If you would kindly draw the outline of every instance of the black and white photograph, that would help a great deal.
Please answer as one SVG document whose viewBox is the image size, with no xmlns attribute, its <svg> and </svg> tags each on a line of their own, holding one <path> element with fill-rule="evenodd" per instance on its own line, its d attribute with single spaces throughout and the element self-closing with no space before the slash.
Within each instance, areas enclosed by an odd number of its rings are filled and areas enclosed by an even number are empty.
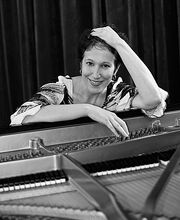
<svg viewBox="0 0 180 220">
<path fill-rule="evenodd" d="M 141 220 L 180 220 L 180 95 L 179 90 L 180 58 L 180 0 L 0 0 L 0 140 L 0 219 L 5 220 Z"/>
</svg>

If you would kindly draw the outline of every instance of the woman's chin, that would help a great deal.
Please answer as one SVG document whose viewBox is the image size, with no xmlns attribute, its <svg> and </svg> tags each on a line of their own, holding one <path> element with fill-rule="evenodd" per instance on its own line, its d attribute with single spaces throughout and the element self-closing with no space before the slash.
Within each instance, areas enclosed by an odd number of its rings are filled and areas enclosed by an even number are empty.
<svg viewBox="0 0 180 220">
<path fill-rule="evenodd" d="M 101 86 L 95 86 L 90 84 L 88 87 L 90 92 L 95 94 L 100 93 L 102 93 L 103 92 L 105 88 Z"/>
</svg>

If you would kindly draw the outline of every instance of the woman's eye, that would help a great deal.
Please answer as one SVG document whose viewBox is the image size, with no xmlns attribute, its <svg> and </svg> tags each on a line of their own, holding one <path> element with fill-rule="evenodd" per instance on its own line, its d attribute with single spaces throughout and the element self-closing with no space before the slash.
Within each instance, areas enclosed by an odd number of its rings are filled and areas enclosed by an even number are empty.
<svg viewBox="0 0 180 220">
<path fill-rule="evenodd" d="M 93 66 L 94 64 L 91 62 L 90 62 L 85 63 L 89 66 Z"/>
<path fill-rule="evenodd" d="M 110 65 L 106 64 L 101 65 L 104 67 L 102 68 L 106 68 L 105 69 L 110 67 Z"/>
</svg>

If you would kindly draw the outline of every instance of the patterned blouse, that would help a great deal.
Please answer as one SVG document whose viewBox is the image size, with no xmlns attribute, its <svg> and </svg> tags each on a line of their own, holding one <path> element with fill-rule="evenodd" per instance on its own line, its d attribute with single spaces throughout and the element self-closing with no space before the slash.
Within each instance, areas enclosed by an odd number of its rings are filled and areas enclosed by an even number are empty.
<svg viewBox="0 0 180 220">
<path fill-rule="evenodd" d="M 34 115 L 39 111 L 41 107 L 48 105 L 72 104 L 73 104 L 73 89 L 72 78 L 68 76 L 58 76 L 58 82 L 54 83 L 50 83 L 43 85 L 40 89 L 31 99 L 20 106 L 15 113 L 11 115 L 11 125 L 18 125 L 22 124 L 24 118 L 29 115 Z M 136 88 L 132 86 L 125 84 L 120 77 L 114 82 L 110 83 L 107 89 L 107 93 L 105 101 L 102 107 L 107 110 L 117 112 L 122 111 L 126 111 L 132 109 L 132 99 L 136 96 L 138 92 Z M 142 110 L 146 115 L 153 118 L 162 116 L 166 107 L 166 103 L 163 99 L 162 102 L 156 108 L 149 110 Z"/>
</svg>

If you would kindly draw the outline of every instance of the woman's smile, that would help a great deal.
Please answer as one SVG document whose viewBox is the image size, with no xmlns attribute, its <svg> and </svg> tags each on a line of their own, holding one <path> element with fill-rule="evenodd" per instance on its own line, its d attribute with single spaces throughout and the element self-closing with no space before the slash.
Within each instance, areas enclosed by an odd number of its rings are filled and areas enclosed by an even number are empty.
<svg viewBox="0 0 180 220">
<path fill-rule="evenodd" d="M 89 81 L 92 86 L 96 87 L 100 86 L 103 82 L 102 80 L 95 80 L 88 78 Z"/>
</svg>

